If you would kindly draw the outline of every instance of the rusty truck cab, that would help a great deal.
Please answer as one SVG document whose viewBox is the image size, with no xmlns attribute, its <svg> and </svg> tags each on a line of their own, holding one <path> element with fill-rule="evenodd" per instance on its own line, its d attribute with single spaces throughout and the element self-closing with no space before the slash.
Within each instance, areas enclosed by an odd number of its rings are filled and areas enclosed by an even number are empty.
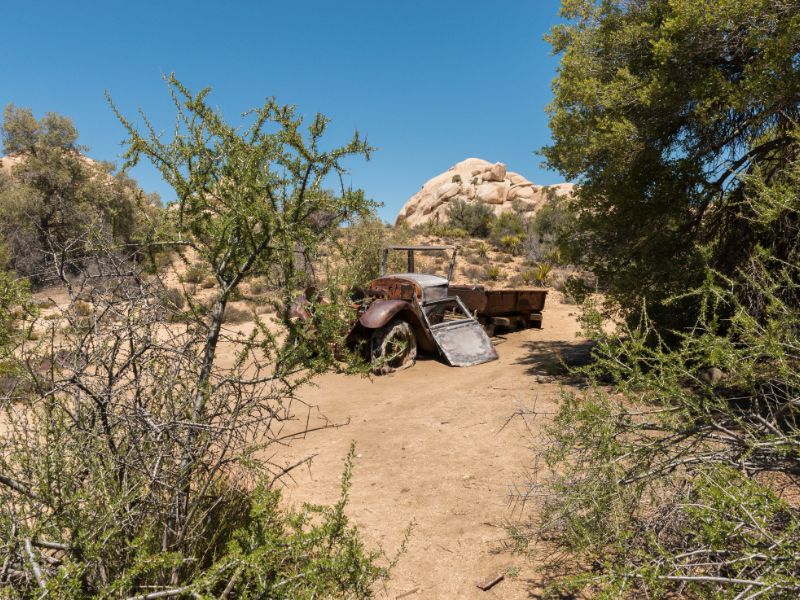
<svg viewBox="0 0 800 600">
<path fill-rule="evenodd" d="M 490 340 L 459 297 L 450 295 L 449 286 L 453 273 L 457 252 L 455 246 L 395 246 L 384 249 L 381 264 L 381 276 L 371 282 L 366 291 L 367 300 L 362 307 L 357 324 L 350 336 L 354 339 L 367 341 L 371 359 L 386 365 L 385 355 L 393 348 L 398 355 L 410 350 L 413 355 L 410 360 L 396 361 L 400 365 L 387 370 L 381 365 L 382 373 L 414 364 L 417 346 L 427 352 L 442 354 L 451 366 L 465 366 L 497 359 L 497 354 Z M 451 253 L 446 276 L 415 273 L 415 252 L 443 251 Z M 407 272 L 387 274 L 389 251 L 406 252 Z M 392 343 L 392 338 L 397 338 L 401 343 Z"/>
</svg>

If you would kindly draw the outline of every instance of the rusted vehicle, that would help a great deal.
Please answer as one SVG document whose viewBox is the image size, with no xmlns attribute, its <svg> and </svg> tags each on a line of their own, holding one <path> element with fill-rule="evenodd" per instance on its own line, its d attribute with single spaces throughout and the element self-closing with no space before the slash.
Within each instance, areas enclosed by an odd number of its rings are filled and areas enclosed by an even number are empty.
<svg viewBox="0 0 800 600">
<path fill-rule="evenodd" d="M 529 327 L 540 328 L 542 323 L 542 314 L 548 290 L 535 288 L 527 289 L 511 289 L 487 290 L 481 285 L 451 285 L 449 289 L 451 294 L 459 297 L 484 327 L 491 337 L 497 329 L 513 330 Z"/>
<path fill-rule="evenodd" d="M 369 284 L 360 306 L 358 319 L 348 338 L 353 345 L 360 344 L 375 366 L 374 372 L 381 374 L 413 366 L 419 351 L 442 355 L 451 366 L 469 366 L 495 360 L 497 353 L 486 331 L 471 310 L 482 311 L 484 322 L 493 327 L 501 323 L 487 320 L 522 316 L 541 315 L 544 301 L 543 289 L 532 295 L 524 291 L 513 299 L 515 313 L 511 315 L 507 309 L 508 300 L 506 295 L 486 292 L 480 286 L 450 286 L 457 256 L 457 248 L 453 246 L 394 246 L 383 249 L 380 277 Z M 416 273 L 416 257 L 419 252 L 443 252 L 449 254 L 446 274 L 441 275 Z M 405 254 L 405 272 L 388 274 L 390 252 L 401 252 Z"/>
</svg>

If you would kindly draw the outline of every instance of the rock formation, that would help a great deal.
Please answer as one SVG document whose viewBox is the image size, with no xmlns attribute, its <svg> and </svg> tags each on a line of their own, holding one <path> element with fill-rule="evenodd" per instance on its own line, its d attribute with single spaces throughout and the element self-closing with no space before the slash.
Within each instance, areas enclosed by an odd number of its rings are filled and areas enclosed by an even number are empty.
<svg viewBox="0 0 800 600">
<path fill-rule="evenodd" d="M 536 185 L 517 173 L 508 171 L 503 163 L 493 163 L 477 158 L 468 158 L 426 182 L 414 196 L 408 200 L 398 215 L 397 223 L 404 221 L 411 226 L 419 225 L 436 218 L 443 222 L 447 219 L 445 211 L 449 203 L 456 199 L 462 199 L 467 202 L 483 202 L 491 206 L 496 214 L 511 210 L 514 203 L 527 212 L 533 212 L 546 200 L 548 188 L 560 195 L 571 193 L 573 185 L 564 183 L 545 187 Z"/>
</svg>

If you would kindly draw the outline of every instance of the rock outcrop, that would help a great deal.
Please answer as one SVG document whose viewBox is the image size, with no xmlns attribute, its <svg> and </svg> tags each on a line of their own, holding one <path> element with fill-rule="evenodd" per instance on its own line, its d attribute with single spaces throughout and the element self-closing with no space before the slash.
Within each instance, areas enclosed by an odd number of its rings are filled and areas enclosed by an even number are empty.
<svg viewBox="0 0 800 600">
<path fill-rule="evenodd" d="M 508 171 L 503 163 L 493 163 L 477 158 L 468 158 L 426 182 L 414 196 L 408 200 L 398 215 L 397 223 L 404 221 L 412 227 L 434 219 L 446 221 L 446 210 L 449 203 L 456 199 L 461 199 L 467 202 L 482 202 L 491 206 L 496 214 L 512 209 L 514 204 L 527 212 L 534 212 L 546 200 L 549 189 L 560 195 L 571 193 L 572 184 L 563 183 L 550 186 L 537 186 L 521 175 Z"/>
</svg>

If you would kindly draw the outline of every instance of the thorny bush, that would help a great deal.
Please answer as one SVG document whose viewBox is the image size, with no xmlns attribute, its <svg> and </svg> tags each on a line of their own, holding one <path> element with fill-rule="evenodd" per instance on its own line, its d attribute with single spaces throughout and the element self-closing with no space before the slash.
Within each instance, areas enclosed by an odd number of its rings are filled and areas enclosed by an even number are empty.
<svg viewBox="0 0 800 600">
<path fill-rule="evenodd" d="M 524 500 L 537 503 L 543 516 L 526 533 L 554 552 L 547 566 L 561 576 L 554 588 L 582 589 L 603 598 L 632 597 L 796 598 L 800 593 L 800 362 L 800 263 L 796 250 L 777 258 L 770 248 L 762 248 L 732 279 L 711 271 L 702 287 L 681 299 L 696 303 L 699 318 L 693 328 L 670 332 L 668 341 L 645 316 L 636 327 L 623 326 L 614 336 L 604 332 L 601 313 L 589 309 L 584 315 L 586 330 L 596 342 L 592 363 L 579 369 L 590 382 L 585 392 L 565 392 L 539 455 L 541 468 L 520 492 Z M 800 170 L 796 164 L 787 171 L 786 184 L 763 187 L 749 199 L 754 229 L 780 226 L 797 239 L 800 208 L 797 183 Z"/>
<path fill-rule="evenodd" d="M 174 188 L 178 198 L 166 236 L 154 241 L 177 252 L 185 265 L 200 261 L 217 283 L 202 304 L 184 289 L 185 302 L 169 301 L 161 276 L 141 272 L 128 247 L 121 247 L 102 229 L 85 228 L 79 241 L 81 261 L 73 261 L 72 247 L 49 237 L 55 266 L 71 299 L 54 317 L 42 322 L 30 311 L 22 324 L 38 335 L 9 335 L 3 363 L 0 466 L 0 593 L 17 597 L 237 597 L 364 597 L 385 572 L 344 517 L 353 454 L 347 460 L 340 501 L 333 508 L 311 507 L 284 513 L 274 484 L 298 465 L 277 460 L 275 448 L 309 433 L 310 411 L 297 397 L 297 390 L 315 374 L 331 368 L 348 307 L 334 294 L 326 304 L 310 303 L 313 325 L 293 319 L 288 306 L 305 277 L 297 254 L 313 255 L 342 222 L 371 210 L 362 193 L 343 191 L 342 197 L 316 193 L 328 173 L 342 173 L 341 159 L 370 152 L 357 135 L 344 147 L 326 151 L 320 147 L 327 120 L 317 115 L 305 135 L 293 110 L 271 100 L 254 112 L 247 132 L 231 127 L 206 102 L 207 90 L 194 96 L 172 76 L 167 80 L 179 117 L 174 140 L 164 143 L 146 121 L 147 136 L 118 113 L 129 134 L 129 160 L 150 159 Z M 244 334 L 224 324 L 226 307 L 243 281 L 255 276 L 280 292 L 279 310 L 268 323 L 255 316 L 252 332 Z M 88 248 L 94 253 L 90 270 L 81 269 Z M 330 215 L 324 224 L 309 217 L 316 214 Z"/>
</svg>

